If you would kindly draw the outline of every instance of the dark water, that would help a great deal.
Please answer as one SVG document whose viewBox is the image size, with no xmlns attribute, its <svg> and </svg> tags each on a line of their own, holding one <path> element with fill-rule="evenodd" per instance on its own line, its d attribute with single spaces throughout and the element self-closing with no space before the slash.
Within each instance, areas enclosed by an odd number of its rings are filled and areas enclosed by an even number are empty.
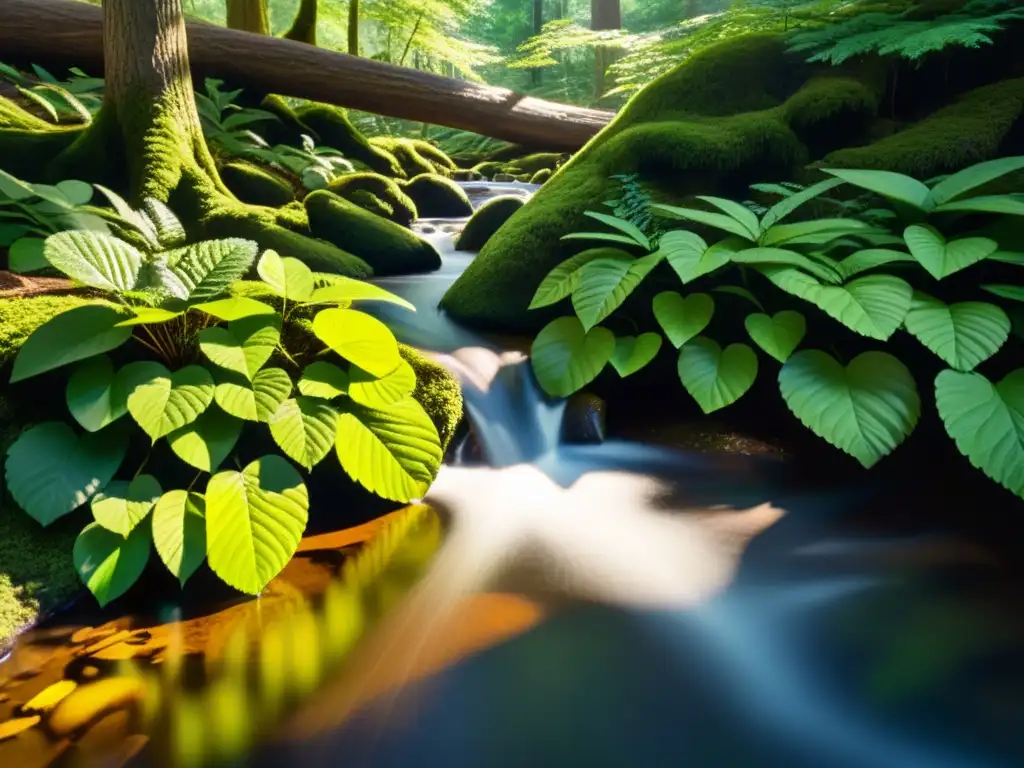
<svg viewBox="0 0 1024 768">
<path fill-rule="evenodd" d="M 172 637 L 202 665 L 218 659 L 232 685 L 213 696 L 217 675 L 167 676 L 157 688 L 172 715 L 148 721 L 135 706 L 101 741 L 94 723 L 69 736 L 46 732 L 47 722 L 0 743 L 0 765 L 36 766 L 76 757 L 83 765 L 122 765 L 135 737 L 143 741 L 135 764 L 229 764 L 389 766 L 792 766 L 798 768 L 995 768 L 1024 765 L 1024 596 L 1018 567 L 985 543 L 902 510 L 962 506 L 967 514 L 986 514 L 955 497 L 906 498 L 881 487 L 808 484 L 786 464 L 762 457 L 689 453 L 624 441 L 572 447 L 558 443 L 563 406 L 542 397 L 515 342 L 488 340 L 452 324 L 436 309 L 439 298 L 473 256 L 451 252 L 453 222 L 421 222 L 444 256 L 443 269 L 429 275 L 379 280 L 417 305 L 415 316 L 390 306 L 374 309 L 406 341 L 432 351 L 460 377 L 484 466 L 446 466 L 426 499 L 441 516 L 409 538 L 407 550 L 393 547 L 345 582 L 364 586 L 318 598 L 343 571 L 346 555 L 310 552 L 297 559 L 265 597 L 201 615 L 196 622 L 148 623 L 126 616 L 91 631 L 131 631 L 106 649 L 62 635 L 60 619 L 26 637 L 0 671 L 0 724 L 30 695 L 95 663 L 103 676 L 116 672 L 109 647 L 160 647 L 150 666 L 173 664 Z M 241 611 L 258 648 L 237 654 L 230 632 L 216 632 L 225 611 Z M 264 742 L 244 760 L 236 754 L 254 740 Z M 506 189 L 494 184 L 489 192 L 473 191 L 477 202 Z M 336 675 L 325 662 L 343 659 Z"/>
</svg>

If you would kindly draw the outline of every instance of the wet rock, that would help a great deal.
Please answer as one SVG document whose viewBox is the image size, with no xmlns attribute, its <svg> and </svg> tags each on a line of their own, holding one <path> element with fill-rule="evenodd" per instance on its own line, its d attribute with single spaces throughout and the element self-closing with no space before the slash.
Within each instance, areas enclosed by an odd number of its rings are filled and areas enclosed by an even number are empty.
<svg viewBox="0 0 1024 768">
<path fill-rule="evenodd" d="M 456 181 L 476 181 L 484 178 L 482 174 L 473 170 L 458 170 L 453 175 L 453 179 Z"/>
<path fill-rule="evenodd" d="M 515 182 L 516 178 L 512 175 L 507 173 L 498 173 L 493 177 L 493 181 L 497 182 L 508 183 Z"/>
<path fill-rule="evenodd" d="M 604 400 L 594 394 L 586 392 L 579 392 L 570 397 L 566 405 L 562 424 L 561 439 L 564 443 L 575 444 L 588 444 L 601 443 L 605 440 L 606 426 L 606 405 Z"/>
</svg>

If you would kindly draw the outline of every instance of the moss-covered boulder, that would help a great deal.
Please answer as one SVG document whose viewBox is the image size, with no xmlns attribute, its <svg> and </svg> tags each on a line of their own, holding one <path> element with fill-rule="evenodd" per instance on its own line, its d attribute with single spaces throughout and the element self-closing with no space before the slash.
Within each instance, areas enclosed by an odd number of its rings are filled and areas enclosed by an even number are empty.
<svg viewBox="0 0 1024 768">
<path fill-rule="evenodd" d="M 569 157 L 565 154 L 555 153 L 535 153 L 511 160 L 504 167 L 504 171 L 512 175 L 519 175 L 526 174 L 533 175 L 542 170 L 553 171 Z"/>
<path fill-rule="evenodd" d="M 403 184 L 406 193 L 414 202 L 421 218 L 455 218 L 473 215 L 473 208 L 466 194 L 460 186 L 451 180 L 435 174 L 422 174 Z"/>
<path fill-rule="evenodd" d="M 370 144 L 391 154 L 395 157 L 404 172 L 404 176 L 410 178 L 425 173 L 451 176 L 457 169 L 456 164 L 442 151 L 428 142 L 421 140 L 381 136 L 370 139 Z"/>
<path fill-rule="evenodd" d="M 524 205 L 524 200 L 517 196 L 503 196 L 492 199 L 476 210 L 457 239 L 455 245 L 457 250 L 474 252 L 479 251 L 507 220 Z"/>
<path fill-rule="evenodd" d="M 504 167 L 504 163 L 493 161 L 485 161 L 473 166 L 471 170 L 478 174 L 483 178 L 492 179 L 498 174 L 503 172 Z"/>
<path fill-rule="evenodd" d="M 320 144 L 339 150 L 347 158 L 362 164 L 374 172 L 389 176 L 403 178 L 407 175 L 398 159 L 387 149 L 370 142 L 350 121 L 344 109 L 326 104 L 311 104 L 298 109 L 295 113 L 298 119 L 318 135 Z"/>
<path fill-rule="evenodd" d="M 394 215 L 394 208 L 369 191 L 363 190 L 356 190 L 347 199 L 354 204 L 367 211 L 386 219 L 391 220 Z"/>
<path fill-rule="evenodd" d="M 294 190 L 284 179 L 251 163 L 239 161 L 222 166 L 220 170 L 221 177 L 227 187 L 241 202 L 272 207 L 284 206 L 295 200 Z"/>
<path fill-rule="evenodd" d="M 344 175 L 335 180 L 328 186 L 328 190 L 369 210 L 365 204 L 367 199 L 357 199 L 357 193 L 363 192 L 369 193 L 386 205 L 392 212 L 384 217 L 402 226 L 407 226 L 417 219 L 419 215 L 415 204 L 396 181 L 380 174 L 372 173 L 357 173 Z"/>
<path fill-rule="evenodd" d="M 305 202 L 313 235 L 327 241 L 344 250 L 355 254 L 370 264 L 377 275 L 405 274 L 435 270 L 441 266 L 441 258 L 432 245 L 408 230 L 363 209 L 357 205 L 327 190 L 310 193 Z"/>
<path fill-rule="evenodd" d="M 437 429 L 441 442 L 442 449 L 446 450 L 459 425 L 463 415 L 463 401 L 461 387 L 450 371 L 441 365 L 429 359 L 417 350 L 404 344 L 399 346 L 400 355 L 410 364 L 416 375 L 417 383 L 413 396 L 423 407 Z"/>
<path fill-rule="evenodd" d="M 766 34 L 737 37 L 703 51 L 642 89 L 601 133 L 553 175 L 528 204 L 500 229 L 443 298 L 442 307 L 453 317 L 469 325 L 492 330 L 534 332 L 558 312 L 526 310 L 538 284 L 554 266 L 584 246 L 559 238 L 585 226 L 584 213 L 620 193 L 614 174 L 638 174 L 642 183 L 660 202 L 681 203 L 698 193 L 745 199 L 752 182 L 816 179 L 810 166 L 821 159 L 833 166 L 882 168 L 909 171 L 924 179 L 983 159 L 1022 150 L 1021 114 L 1024 109 L 1024 80 L 1005 80 L 939 110 L 924 100 L 901 108 L 900 114 L 934 114 L 871 144 L 880 110 L 890 113 L 891 105 L 885 98 L 885 67 L 871 60 L 844 68 L 808 64 L 801 56 L 787 52 L 784 37 Z"/>
<path fill-rule="evenodd" d="M 529 180 L 530 183 L 540 185 L 546 183 L 553 175 L 553 171 L 549 169 L 541 169 L 534 174 Z"/>
</svg>

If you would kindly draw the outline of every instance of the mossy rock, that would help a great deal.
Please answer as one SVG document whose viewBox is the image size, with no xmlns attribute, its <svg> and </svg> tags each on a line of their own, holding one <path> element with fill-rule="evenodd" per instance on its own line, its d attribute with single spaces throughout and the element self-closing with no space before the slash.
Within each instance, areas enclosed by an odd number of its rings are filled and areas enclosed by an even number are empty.
<svg viewBox="0 0 1024 768">
<path fill-rule="evenodd" d="M 787 51 L 783 36 L 759 33 L 731 39 L 701 52 L 639 91 L 602 132 L 551 177 L 524 208 L 517 212 L 485 246 L 443 298 L 442 307 L 461 323 L 491 330 L 534 333 L 561 310 L 527 311 L 536 287 L 552 268 L 584 246 L 561 238 L 567 234 L 592 228 L 583 215 L 619 193 L 613 174 L 636 174 L 657 201 L 679 204 L 700 193 L 744 200 L 752 183 L 815 178 L 806 168 L 819 159 L 833 166 L 886 168 L 927 178 L 1014 150 L 1013 141 L 1021 142 L 1022 80 L 1009 80 L 981 89 L 913 126 L 869 145 L 880 105 L 883 81 L 872 62 L 849 68 L 816 66 Z"/>
<path fill-rule="evenodd" d="M 287 182 L 274 174 L 251 163 L 237 160 L 220 168 L 221 180 L 241 202 L 272 207 L 282 207 L 295 200 L 294 190 Z"/>
<path fill-rule="evenodd" d="M 421 218 L 455 218 L 473 215 L 473 208 L 466 194 L 458 184 L 444 177 L 433 174 L 422 174 L 403 184 L 404 191 L 414 202 Z"/>
<path fill-rule="evenodd" d="M 339 150 L 347 158 L 360 163 L 375 172 L 389 176 L 404 178 L 406 174 L 397 158 L 386 149 L 372 143 L 351 123 L 344 109 L 326 104 L 311 104 L 296 110 L 295 114 L 302 123 L 315 131 L 321 144 Z"/>
<path fill-rule="evenodd" d="M 344 175 L 332 181 L 328 187 L 329 191 L 353 202 L 360 204 L 355 195 L 360 192 L 370 193 L 389 207 L 392 212 L 386 218 L 400 225 L 407 226 L 417 219 L 419 215 L 415 204 L 396 181 L 380 174 L 372 173 L 357 173 Z"/>
<path fill-rule="evenodd" d="M 400 343 L 399 349 L 401 355 L 410 365 L 416 374 L 417 386 L 412 395 L 423 407 L 437 429 L 441 442 L 442 450 L 446 450 L 456 432 L 463 417 L 463 399 L 460 385 L 448 369 L 424 356 L 420 351 Z"/>
<path fill-rule="evenodd" d="M 483 177 L 489 179 L 493 179 L 495 175 L 502 172 L 506 164 L 496 161 L 485 161 L 473 166 L 471 170 L 479 174 Z"/>
<path fill-rule="evenodd" d="M 440 257 L 432 245 L 408 230 L 361 208 L 357 205 L 327 190 L 310 193 L 305 202 L 313 235 L 357 255 L 371 265 L 376 275 L 404 274 L 436 270 L 441 264 Z"/>
<path fill-rule="evenodd" d="M 519 196 L 502 196 L 490 200 L 476 210 L 457 239 L 455 244 L 456 250 L 474 252 L 479 251 L 510 217 L 523 207 L 525 201 Z"/>
<path fill-rule="evenodd" d="M 553 175 L 553 171 L 546 169 L 542 169 L 534 174 L 529 181 L 532 184 L 542 185 L 548 181 Z"/>
<path fill-rule="evenodd" d="M 451 176 L 457 169 L 456 164 L 442 151 L 428 142 L 421 140 L 380 136 L 369 140 L 371 145 L 392 154 L 401 166 L 405 177 L 411 178 L 424 173 Z"/>
<path fill-rule="evenodd" d="M 383 200 L 367 190 L 355 190 L 347 199 L 364 210 L 389 220 L 393 220 L 394 213 L 394 208 Z"/>
<path fill-rule="evenodd" d="M 296 111 L 284 98 L 278 95 L 272 94 L 267 96 L 259 103 L 259 108 L 276 116 L 277 120 L 258 123 L 253 126 L 253 130 L 272 145 L 283 144 L 299 147 L 301 143 L 303 135 L 308 135 L 319 144 L 322 140 L 317 132 L 301 120 Z"/>
<path fill-rule="evenodd" d="M 504 167 L 505 172 L 515 175 L 528 174 L 533 175 L 542 170 L 554 171 L 557 167 L 567 159 L 567 155 L 559 153 L 536 153 L 511 160 Z"/>
</svg>

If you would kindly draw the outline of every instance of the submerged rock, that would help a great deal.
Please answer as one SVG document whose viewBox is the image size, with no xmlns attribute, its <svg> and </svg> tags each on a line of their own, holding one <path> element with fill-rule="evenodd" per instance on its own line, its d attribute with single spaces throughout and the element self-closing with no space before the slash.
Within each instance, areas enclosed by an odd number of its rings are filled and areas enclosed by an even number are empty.
<svg viewBox="0 0 1024 768">
<path fill-rule="evenodd" d="M 525 204 L 524 198 L 516 196 L 503 196 L 493 198 L 476 210 L 456 241 L 455 246 L 457 250 L 474 252 L 479 251 L 507 220 Z"/>
<path fill-rule="evenodd" d="M 604 442 L 606 431 L 606 405 L 603 399 L 593 394 L 584 391 L 572 395 L 567 402 L 562 421 L 561 438 L 562 442 L 570 444 L 592 444 Z"/>
<path fill-rule="evenodd" d="M 455 218 L 473 215 L 473 208 L 465 192 L 454 181 L 435 174 L 420 174 L 403 185 L 405 191 L 415 204 L 421 218 Z"/>
</svg>

